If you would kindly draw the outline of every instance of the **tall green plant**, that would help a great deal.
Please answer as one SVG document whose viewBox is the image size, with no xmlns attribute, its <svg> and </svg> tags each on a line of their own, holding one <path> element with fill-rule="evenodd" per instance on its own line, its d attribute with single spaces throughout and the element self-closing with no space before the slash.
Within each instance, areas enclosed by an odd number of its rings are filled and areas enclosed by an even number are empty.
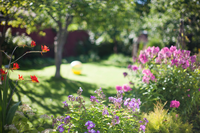
<svg viewBox="0 0 200 133">
<path fill-rule="evenodd" d="M 19 75 L 19 77 L 16 81 L 14 86 L 11 85 L 11 81 L 12 82 L 9 78 L 9 72 L 12 71 L 19 69 L 19 67 L 18 63 L 14 63 L 23 57 L 25 55 L 29 53 L 41 53 L 41 54 L 46 52 L 49 51 L 48 47 L 46 46 L 41 46 L 42 50 L 43 51 L 28 51 L 18 58 L 16 60 L 12 61 L 12 57 L 15 51 L 19 46 L 16 46 L 12 52 L 10 57 L 5 51 L 1 50 L 0 52 L 3 52 L 9 59 L 9 63 L 4 69 L 0 69 L 1 82 L 0 87 L 0 132 L 7 132 L 4 130 L 4 126 L 6 125 L 10 125 L 11 124 L 16 111 L 21 101 L 20 101 L 15 104 L 11 106 L 11 100 L 17 85 L 17 82 L 20 80 L 24 80 L 22 75 Z M 27 81 L 34 82 L 39 82 L 36 76 L 34 75 L 35 76 L 30 76 L 31 78 L 31 80 L 27 80 Z M 31 47 L 37 46 L 33 40 L 31 43 Z M 13 64 L 13 67 L 10 66 Z M 24 46 L 25 48 L 25 45 Z"/>
</svg>

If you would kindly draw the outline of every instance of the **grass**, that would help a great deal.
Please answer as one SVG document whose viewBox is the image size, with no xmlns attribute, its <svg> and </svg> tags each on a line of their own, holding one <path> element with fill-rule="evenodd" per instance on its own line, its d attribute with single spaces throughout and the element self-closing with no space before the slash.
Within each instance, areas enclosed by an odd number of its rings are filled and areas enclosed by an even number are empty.
<svg viewBox="0 0 200 133">
<path fill-rule="evenodd" d="M 22 103 L 32 106 L 35 111 L 39 114 L 45 114 L 57 116 L 63 115 L 64 111 L 62 102 L 66 100 L 68 95 L 76 95 L 77 90 L 82 86 L 83 91 L 82 95 L 86 101 L 86 104 L 90 104 L 89 99 L 90 95 L 95 95 L 94 90 L 95 90 L 101 87 L 107 96 L 113 95 L 116 93 L 115 86 L 118 85 L 122 85 L 128 83 L 128 79 L 124 78 L 122 73 L 128 69 L 124 68 L 120 68 L 115 66 L 108 65 L 104 65 L 97 63 L 84 63 L 82 73 L 81 75 L 76 75 L 71 72 L 70 64 L 65 64 L 61 65 L 61 74 L 63 78 L 59 79 L 53 78 L 55 71 L 55 66 L 51 66 L 45 67 L 41 69 L 17 70 L 10 73 L 11 79 L 17 79 L 19 74 L 23 75 L 25 79 L 30 79 L 30 75 L 36 75 L 40 83 L 34 83 L 26 81 L 19 81 L 18 86 L 16 92 L 13 97 L 14 101 L 22 101 Z"/>
</svg>

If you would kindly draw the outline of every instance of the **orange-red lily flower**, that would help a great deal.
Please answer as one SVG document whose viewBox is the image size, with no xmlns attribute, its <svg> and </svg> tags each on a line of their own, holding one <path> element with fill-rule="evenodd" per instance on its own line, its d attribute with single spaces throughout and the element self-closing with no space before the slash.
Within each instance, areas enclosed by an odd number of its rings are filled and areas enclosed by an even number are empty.
<svg viewBox="0 0 200 133">
<path fill-rule="evenodd" d="M 7 74 L 7 72 L 6 72 L 2 69 L 0 69 L 0 73 L 2 76 Z"/>
<path fill-rule="evenodd" d="M 24 80 L 23 76 L 21 75 L 17 75 L 19 76 L 19 80 Z"/>
<path fill-rule="evenodd" d="M 35 47 L 36 45 L 35 41 L 32 41 L 31 43 L 31 47 Z"/>
<path fill-rule="evenodd" d="M 32 82 L 38 82 L 39 84 L 39 82 L 36 76 L 35 75 L 33 76 L 30 75 Z"/>
<path fill-rule="evenodd" d="M 19 69 L 19 67 L 18 63 L 13 63 L 13 68 L 11 69 L 15 70 Z"/>
<path fill-rule="evenodd" d="M 3 75 L 2 77 L 1 75 L 1 81 L 5 80 L 4 79 Z"/>
<path fill-rule="evenodd" d="M 46 45 L 43 46 L 41 45 L 42 52 L 46 52 L 50 50 L 49 49 Z"/>
</svg>

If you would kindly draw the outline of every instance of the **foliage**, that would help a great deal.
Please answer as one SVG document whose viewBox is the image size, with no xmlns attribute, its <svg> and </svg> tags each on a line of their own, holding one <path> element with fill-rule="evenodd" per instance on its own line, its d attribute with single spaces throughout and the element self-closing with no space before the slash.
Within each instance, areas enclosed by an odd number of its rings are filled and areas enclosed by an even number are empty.
<svg viewBox="0 0 200 133">
<path fill-rule="evenodd" d="M 132 62 L 132 58 L 124 55 L 122 54 L 112 54 L 112 56 L 111 54 L 105 62 L 104 60 L 104 63 L 111 64 L 113 65 L 125 67 L 126 66 Z"/>
<path fill-rule="evenodd" d="M 4 127 L 7 132 L 8 129 L 9 133 L 26 132 L 36 133 L 39 132 L 43 133 L 49 131 L 53 131 L 53 129 L 45 129 L 45 125 L 46 125 L 49 120 L 50 122 L 50 117 L 47 115 L 46 114 L 39 116 L 37 114 L 34 110 L 34 109 L 29 106 L 25 104 L 21 104 L 18 109 L 14 114 L 15 114 L 11 124 L 7 125 L 4 126 Z"/>
<path fill-rule="evenodd" d="M 80 87 L 77 92 L 78 96 L 76 97 L 72 95 L 68 95 L 68 102 L 67 100 L 63 102 L 64 106 L 65 109 L 66 107 L 66 112 L 64 116 L 60 116 L 52 119 L 53 125 L 57 130 L 57 131 L 62 132 L 68 131 L 73 132 L 91 132 L 95 130 L 97 132 L 137 132 L 142 130 L 145 131 L 145 126 L 144 129 L 139 128 L 138 117 L 139 119 L 139 109 L 140 101 L 139 99 L 131 98 L 133 99 L 127 98 L 123 100 L 123 91 L 118 91 L 117 96 L 115 97 L 109 97 L 109 101 L 112 103 L 107 106 L 106 106 L 102 103 L 106 100 L 104 94 L 101 88 L 95 91 L 95 92 L 98 96 L 97 97 L 93 96 L 90 96 L 90 100 L 92 103 L 89 107 L 85 107 L 85 102 L 81 94 L 83 90 Z"/>
<path fill-rule="evenodd" d="M 200 31 L 199 26 L 200 25 L 199 20 L 199 12 L 196 11 L 200 9 L 199 1 L 181 0 L 173 0 L 175 1 L 167 0 L 152 0 L 150 4 L 149 3 L 150 10 L 149 14 L 145 15 L 143 19 L 145 23 L 143 26 L 144 29 L 147 29 L 150 37 L 156 37 L 160 38 L 165 45 L 178 44 L 180 44 L 183 49 L 188 48 L 193 52 L 194 48 L 195 47 L 199 47 L 198 43 L 199 45 L 198 35 Z"/>
<path fill-rule="evenodd" d="M 154 39 L 150 39 L 147 44 L 147 47 L 154 47 L 152 46 L 159 47 L 161 50 L 164 46 L 164 45 L 161 40 L 157 38 L 152 38 Z"/>
<path fill-rule="evenodd" d="M 134 84 L 133 90 L 136 97 L 140 97 L 143 102 L 140 110 L 147 112 L 153 109 L 153 103 L 158 100 L 160 100 L 163 102 L 168 101 L 167 107 L 169 107 L 169 102 L 173 100 L 177 100 L 180 102 L 180 106 L 177 111 L 182 117 L 184 121 L 189 120 L 190 122 L 192 121 L 197 124 L 198 120 L 196 114 L 198 114 L 198 109 L 200 105 L 199 100 L 200 91 L 199 88 L 200 84 L 199 79 L 199 75 L 200 73 L 198 67 L 196 67 L 196 56 L 190 56 L 190 51 L 177 49 L 173 46 L 169 48 L 165 47 L 161 50 L 157 47 L 150 47 L 143 51 L 141 51 L 138 61 L 140 68 L 139 70 L 133 70 L 134 66 L 129 65 L 129 69 L 133 75 L 135 75 L 141 80 Z M 199 128 L 198 126 L 193 128 Z M 130 76 L 131 79 L 131 75 Z"/>
<path fill-rule="evenodd" d="M 13 61 L 12 60 L 13 53 L 14 53 L 18 46 L 16 46 L 13 50 L 10 56 L 5 52 L 2 49 L 1 52 L 3 52 L 9 59 L 9 63 L 4 69 L 0 69 L 0 78 L 1 76 L 0 83 L 0 104 L 0 130 L 1 132 L 5 132 L 5 130 L 4 126 L 9 125 L 11 124 L 16 111 L 21 101 L 18 102 L 11 106 L 11 100 L 17 85 L 17 82 L 24 79 L 22 75 L 18 75 L 19 78 L 16 80 L 14 86 L 10 84 L 12 82 L 9 77 L 9 73 L 10 71 L 14 71 L 20 68 L 18 63 L 14 63 L 20 59 L 25 55 L 29 53 L 44 53 L 47 51 L 29 51 L 25 53 L 21 56 Z M 39 82 L 36 76 L 34 75 L 35 76 L 30 76 L 31 78 L 31 80 L 26 80 L 29 82 Z M 36 46 L 34 45 L 36 44 L 32 45 L 34 41 L 32 41 L 31 46 L 32 47 Z M 23 45 L 23 47 L 26 47 L 28 45 Z M 47 46 L 45 50 L 49 50 Z M 13 67 L 10 65 L 13 64 Z"/>
<path fill-rule="evenodd" d="M 182 121 L 181 116 L 173 112 L 168 113 L 168 110 L 164 109 L 164 107 L 166 103 L 163 105 L 159 102 L 158 101 L 154 108 L 154 111 L 149 112 L 148 114 L 146 113 L 143 114 L 143 117 L 148 119 L 149 121 L 149 122 L 146 127 L 146 133 L 161 133 L 159 132 L 166 133 L 175 133 L 179 132 L 186 133 L 192 133 L 192 124 L 186 123 L 182 123 Z"/>
</svg>

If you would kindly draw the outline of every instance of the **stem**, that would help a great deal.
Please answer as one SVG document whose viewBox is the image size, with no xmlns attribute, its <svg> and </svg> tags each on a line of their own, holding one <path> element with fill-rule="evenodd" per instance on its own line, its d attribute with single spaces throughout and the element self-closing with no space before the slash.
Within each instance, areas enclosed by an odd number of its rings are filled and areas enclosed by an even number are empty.
<svg viewBox="0 0 200 133">
<path fill-rule="evenodd" d="M 16 83 L 11 95 L 10 99 L 7 105 L 7 109 L 6 107 L 7 110 L 10 103 L 14 92 L 17 85 L 17 81 L 19 80 L 16 80 Z"/>
<path fill-rule="evenodd" d="M 6 53 L 2 50 L 0 50 L 0 52 L 3 52 L 10 60 L 11 57 Z"/>
<path fill-rule="evenodd" d="M 10 63 L 12 64 L 20 59 L 24 56 L 29 53 L 44 53 L 46 52 L 38 51 L 29 51 L 25 53 L 14 61 Z"/>
</svg>

